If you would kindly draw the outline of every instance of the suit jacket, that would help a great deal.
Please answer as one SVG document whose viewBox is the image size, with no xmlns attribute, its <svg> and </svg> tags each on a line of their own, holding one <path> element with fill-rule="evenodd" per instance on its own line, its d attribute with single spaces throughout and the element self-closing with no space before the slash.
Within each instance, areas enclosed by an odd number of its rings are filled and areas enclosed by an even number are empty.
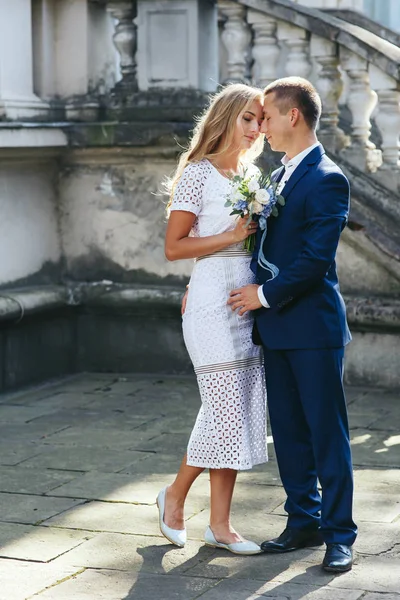
<svg viewBox="0 0 400 600">
<path fill-rule="evenodd" d="M 285 207 L 279 207 L 279 217 L 269 217 L 267 235 L 263 247 L 264 257 L 279 268 L 279 274 L 271 280 L 272 275 L 257 264 L 256 273 L 256 282 L 263 285 L 263 291 L 270 308 L 261 308 L 255 312 L 255 325 L 253 336 L 254 343 L 262 343 L 269 349 L 335 348 L 345 346 L 351 339 L 346 319 L 345 305 L 339 289 L 335 258 L 340 235 L 348 220 L 349 206 L 349 182 L 338 166 L 326 156 L 323 146 L 319 145 L 309 153 L 297 167 L 281 192 L 286 201 Z M 283 172 L 282 168 L 273 173 L 278 180 Z M 258 246 L 262 233 L 258 232 Z"/>
</svg>

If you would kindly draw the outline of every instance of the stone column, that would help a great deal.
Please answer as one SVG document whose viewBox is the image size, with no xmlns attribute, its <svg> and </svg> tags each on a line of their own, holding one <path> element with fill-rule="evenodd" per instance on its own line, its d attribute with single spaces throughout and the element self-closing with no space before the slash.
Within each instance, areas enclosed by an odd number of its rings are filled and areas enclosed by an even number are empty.
<svg viewBox="0 0 400 600">
<path fill-rule="evenodd" d="M 245 82 L 248 78 L 248 63 L 249 49 L 251 38 L 251 33 L 248 25 L 246 21 L 246 7 L 228 0 L 219 0 L 218 7 L 220 14 L 226 19 L 222 34 L 222 40 L 227 52 L 227 77 L 225 83 L 232 82 Z"/>
<path fill-rule="evenodd" d="M 253 73 L 253 80 L 257 86 L 264 87 L 277 78 L 277 69 L 280 53 L 280 49 L 276 35 L 277 23 L 276 19 L 267 16 L 261 12 L 249 9 L 247 19 L 254 32 L 254 38 L 252 50 L 252 56 L 254 60 Z"/>
<path fill-rule="evenodd" d="M 349 86 L 347 102 L 349 108 L 352 115 L 351 145 L 343 151 L 349 161 L 353 163 L 359 168 L 365 171 L 375 172 L 382 162 L 381 153 L 370 140 L 370 134 L 371 126 L 370 117 L 375 107 L 377 100 L 377 94 L 371 89 L 370 85 L 367 61 L 346 48 L 340 47 L 340 62 L 341 66 L 347 74 L 349 79 Z"/>
<path fill-rule="evenodd" d="M 49 106 L 36 96 L 33 91 L 32 27 L 31 0 L 0 0 L 0 119 L 14 120 L 45 119 Z"/>
<path fill-rule="evenodd" d="M 136 1 L 132 0 L 123 1 L 121 0 L 112 0 L 107 3 L 107 10 L 116 21 L 115 32 L 113 36 L 114 45 L 118 52 L 120 57 L 120 69 L 122 77 L 120 84 L 129 86 L 132 91 L 137 90 L 137 65 L 136 61 L 137 39 L 137 27 L 134 22 L 137 12 Z"/>
<path fill-rule="evenodd" d="M 288 53 L 285 65 L 286 74 L 289 76 L 297 76 L 307 78 L 311 70 L 311 65 L 309 59 L 309 35 L 307 31 L 301 28 L 284 21 L 279 21 L 277 32 L 278 40 L 284 42 L 288 49 Z"/>
<path fill-rule="evenodd" d="M 350 143 L 350 140 L 338 126 L 339 116 L 339 101 L 343 88 L 343 83 L 339 69 L 338 46 L 331 41 L 316 35 L 312 35 L 310 47 L 310 54 L 316 61 L 321 68 L 317 74 L 316 87 L 321 97 L 322 103 L 322 111 L 318 136 L 321 142 L 331 151 L 336 152 L 341 150 Z"/>
<path fill-rule="evenodd" d="M 382 137 L 382 164 L 376 174 L 384 185 L 388 186 L 396 191 L 400 191 L 400 157 L 399 153 L 400 149 L 400 82 L 383 72 L 377 67 L 370 65 L 370 75 L 373 86 L 377 93 L 378 99 L 378 111 L 375 118 L 378 127 Z"/>
</svg>

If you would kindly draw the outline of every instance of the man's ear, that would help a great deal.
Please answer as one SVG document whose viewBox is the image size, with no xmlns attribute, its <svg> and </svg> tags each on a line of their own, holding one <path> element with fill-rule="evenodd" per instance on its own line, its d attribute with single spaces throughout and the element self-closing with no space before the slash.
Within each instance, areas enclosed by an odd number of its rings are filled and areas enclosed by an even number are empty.
<svg viewBox="0 0 400 600">
<path fill-rule="evenodd" d="M 300 117 L 300 113 L 298 109 L 296 108 L 292 108 L 290 112 L 290 122 L 291 126 L 295 126 L 298 121 Z"/>
</svg>

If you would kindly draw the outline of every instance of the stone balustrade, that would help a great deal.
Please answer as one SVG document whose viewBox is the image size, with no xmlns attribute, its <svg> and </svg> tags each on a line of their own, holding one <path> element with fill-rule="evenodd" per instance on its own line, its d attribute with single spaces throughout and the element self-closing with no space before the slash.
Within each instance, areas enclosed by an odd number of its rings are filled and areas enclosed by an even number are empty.
<svg viewBox="0 0 400 600">
<path fill-rule="evenodd" d="M 323 106 L 319 136 L 329 151 L 341 154 L 343 159 L 363 171 L 370 174 L 388 188 L 398 193 L 400 184 L 400 48 L 373 33 L 325 13 L 300 6 L 284 0 L 218 0 L 221 25 L 221 39 L 227 63 L 220 66 L 225 81 L 249 81 L 255 85 L 264 86 L 277 77 L 295 75 L 309 78 L 315 85 L 321 95 Z M 339 117 L 345 105 L 351 116 L 350 135 L 345 135 L 339 124 Z M 371 120 L 373 116 L 381 139 L 378 149 L 371 139 Z"/>
</svg>

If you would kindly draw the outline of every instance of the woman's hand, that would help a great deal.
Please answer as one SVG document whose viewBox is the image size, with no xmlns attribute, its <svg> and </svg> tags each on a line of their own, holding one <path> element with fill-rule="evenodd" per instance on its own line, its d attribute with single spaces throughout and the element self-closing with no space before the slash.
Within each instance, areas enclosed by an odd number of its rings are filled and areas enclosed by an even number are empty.
<svg viewBox="0 0 400 600">
<path fill-rule="evenodd" d="M 182 299 L 181 308 L 181 315 L 183 315 L 184 314 L 186 309 L 187 301 L 189 290 L 189 285 L 186 286 L 186 291 Z"/>
<path fill-rule="evenodd" d="M 256 232 L 258 225 L 255 221 L 248 222 L 249 216 L 244 216 L 246 217 L 239 218 L 236 225 L 235 229 L 233 230 L 233 234 L 235 242 L 243 241 L 252 234 Z"/>
</svg>

